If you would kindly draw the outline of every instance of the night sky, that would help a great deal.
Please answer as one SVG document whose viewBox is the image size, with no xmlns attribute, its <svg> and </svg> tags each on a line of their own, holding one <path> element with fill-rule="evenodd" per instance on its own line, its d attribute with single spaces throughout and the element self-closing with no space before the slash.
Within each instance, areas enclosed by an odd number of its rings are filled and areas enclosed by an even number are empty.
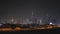
<svg viewBox="0 0 60 34">
<path fill-rule="evenodd" d="M 55 16 L 55 18 L 58 22 L 60 19 L 60 1 L 56 0 L 3 0 L 1 1 L 0 2 L 0 18 L 5 17 L 3 18 L 10 17 L 14 17 L 12 16 L 16 17 L 20 17 L 23 16 L 30 17 L 32 13 L 32 8 L 34 13 L 34 14 L 40 17 L 44 16 L 42 17 L 46 16 L 47 13 L 49 16 Z"/>
</svg>

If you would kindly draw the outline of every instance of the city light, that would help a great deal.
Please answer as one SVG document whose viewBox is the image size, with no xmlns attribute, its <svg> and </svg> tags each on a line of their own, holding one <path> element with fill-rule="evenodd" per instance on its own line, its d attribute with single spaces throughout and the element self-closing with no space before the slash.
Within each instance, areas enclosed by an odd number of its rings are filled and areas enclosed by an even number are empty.
<svg viewBox="0 0 60 34">
<path fill-rule="evenodd" d="M 52 22 L 48 23 L 52 25 L 53 23 Z"/>
<path fill-rule="evenodd" d="M 10 20 L 13 22 L 14 20 L 15 19 Z"/>
<path fill-rule="evenodd" d="M 2 25 L 1 23 L 0 26 Z"/>
</svg>

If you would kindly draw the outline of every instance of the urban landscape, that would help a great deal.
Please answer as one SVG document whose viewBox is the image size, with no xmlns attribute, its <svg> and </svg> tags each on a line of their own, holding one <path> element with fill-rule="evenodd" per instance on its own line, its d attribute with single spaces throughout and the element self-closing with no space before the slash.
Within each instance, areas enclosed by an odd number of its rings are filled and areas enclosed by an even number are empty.
<svg viewBox="0 0 60 34">
<path fill-rule="evenodd" d="M 24 18 L 20 20 L 17 20 L 13 18 L 9 20 L 1 21 L 0 24 L 0 31 L 13 31 L 26 30 L 37 30 L 48 29 L 52 29 L 58 27 L 58 25 L 54 24 L 54 20 L 56 19 L 50 18 L 53 16 L 48 16 L 47 14 L 46 18 L 42 19 L 34 16 L 34 12 L 32 10 L 31 17 L 32 18 Z"/>
<path fill-rule="evenodd" d="M 60 31 L 60 1 L 54 0 L 2 0 L 0 3 L 1 3 L 0 6 L 1 4 L 0 9 L 1 7 L 0 12 L 0 32 L 3 31 L 7 32 L 8 31 L 12 32 L 13 31 L 34 31 L 32 30 L 36 31 L 35 30 L 39 31 L 43 31 L 41 30 L 46 31 L 52 30 L 50 31 L 56 31 L 54 30 Z"/>
</svg>

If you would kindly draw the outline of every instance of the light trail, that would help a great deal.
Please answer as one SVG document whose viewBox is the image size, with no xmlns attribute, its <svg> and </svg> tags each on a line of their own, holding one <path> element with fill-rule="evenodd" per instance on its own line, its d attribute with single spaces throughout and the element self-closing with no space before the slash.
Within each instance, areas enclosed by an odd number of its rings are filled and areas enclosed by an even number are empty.
<svg viewBox="0 0 60 34">
<path fill-rule="evenodd" d="M 9 28 L 0 28 L 0 31 L 15 31 L 26 30 L 37 30 L 41 29 L 39 30 L 46 29 L 51 29 L 55 27 L 51 26 L 48 26 L 47 28 L 43 27 L 39 27 L 33 28 L 24 28 L 16 27 L 15 29 Z"/>
</svg>

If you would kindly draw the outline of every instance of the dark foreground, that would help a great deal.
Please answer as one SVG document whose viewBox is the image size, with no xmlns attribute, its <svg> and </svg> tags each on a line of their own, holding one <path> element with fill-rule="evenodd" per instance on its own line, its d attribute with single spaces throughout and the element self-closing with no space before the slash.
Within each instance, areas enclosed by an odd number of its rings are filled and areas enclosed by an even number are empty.
<svg viewBox="0 0 60 34">
<path fill-rule="evenodd" d="M 55 32 L 53 33 L 60 32 L 60 28 L 52 28 L 54 29 L 50 29 L 40 30 L 26 30 L 14 31 L 6 32 L 0 31 L 0 33 L 29 33 L 27 34 L 32 33 L 51 33 Z"/>
</svg>

